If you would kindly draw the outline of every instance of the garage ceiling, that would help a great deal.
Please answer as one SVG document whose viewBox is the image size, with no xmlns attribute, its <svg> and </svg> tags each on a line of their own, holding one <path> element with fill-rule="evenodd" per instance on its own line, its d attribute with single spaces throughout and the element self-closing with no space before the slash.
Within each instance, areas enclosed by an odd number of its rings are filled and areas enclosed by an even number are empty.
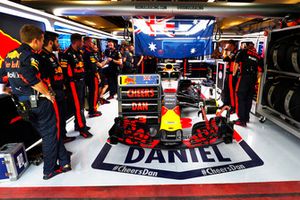
<svg viewBox="0 0 300 200">
<path fill-rule="evenodd" d="M 175 5 L 184 6 L 191 6 L 186 8 L 185 13 L 183 9 L 182 15 L 189 14 L 198 15 L 202 13 L 217 16 L 218 27 L 224 31 L 238 32 L 242 29 L 246 30 L 248 28 L 256 24 L 257 25 L 264 23 L 270 23 L 271 24 L 270 17 L 282 17 L 289 13 L 299 14 L 300 8 L 298 0 L 229 0 L 225 1 L 217 0 L 211 3 L 207 3 L 207 1 L 211 2 L 212 0 L 191 1 L 189 0 L 168 0 L 142 1 L 138 0 L 106 1 L 63 0 L 19 0 L 14 2 L 16 2 L 51 13 L 57 14 L 55 10 L 63 8 L 73 8 L 70 12 L 73 15 L 69 15 L 63 10 L 60 15 L 80 23 L 108 32 L 119 32 L 123 30 L 125 25 L 125 19 L 129 19 L 131 15 L 141 14 L 139 8 L 144 9 L 149 9 L 153 12 L 146 13 L 149 15 L 154 12 L 159 12 L 160 7 L 154 7 L 157 6 L 167 6 L 167 12 L 161 11 L 164 15 L 172 14 L 178 15 L 177 11 L 169 12 L 169 5 L 172 10 Z M 190 12 L 194 9 L 199 9 L 199 13 L 198 10 Z M 241 6 L 236 8 L 235 5 Z M 129 7 L 127 6 L 136 6 L 134 7 Z"/>
</svg>

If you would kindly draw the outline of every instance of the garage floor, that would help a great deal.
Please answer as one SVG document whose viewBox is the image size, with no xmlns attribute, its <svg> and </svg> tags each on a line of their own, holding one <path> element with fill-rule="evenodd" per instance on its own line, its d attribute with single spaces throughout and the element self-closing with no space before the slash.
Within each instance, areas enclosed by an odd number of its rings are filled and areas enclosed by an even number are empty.
<svg viewBox="0 0 300 200">
<path fill-rule="evenodd" d="M 19 197 L 40 198 L 44 197 L 53 198 L 100 197 L 104 198 L 123 197 L 184 197 L 200 197 L 208 199 L 246 199 L 272 199 L 276 198 L 283 199 L 300 199 L 300 160 L 299 156 L 300 148 L 300 140 L 269 121 L 261 124 L 255 116 L 251 116 L 250 122 L 247 128 L 235 127 L 238 134 L 234 135 L 236 139 L 232 144 L 220 144 L 213 147 L 195 149 L 195 151 L 185 150 L 176 154 L 165 150 L 153 152 L 149 149 L 139 150 L 121 144 L 115 145 L 105 145 L 109 130 L 113 124 L 113 120 L 117 115 L 117 101 L 112 99 L 111 104 L 101 106 L 99 110 L 104 114 L 100 117 L 94 118 L 87 118 L 87 124 L 92 127 L 91 132 L 95 135 L 90 139 L 85 139 L 79 136 L 76 140 L 66 145 L 67 149 L 72 152 L 72 171 L 55 177 L 46 181 L 42 179 L 42 166 L 30 166 L 24 175 L 17 181 L 0 183 L 0 198 Z M 70 135 L 75 136 L 79 134 L 73 131 L 73 121 L 66 125 Z M 102 158 L 97 164 L 100 169 L 90 167 L 98 155 Z M 125 186 L 123 187 L 110 187 L 112 186 Z M 196 119 L 195 115 L 192 119 Z"/>
</svg>

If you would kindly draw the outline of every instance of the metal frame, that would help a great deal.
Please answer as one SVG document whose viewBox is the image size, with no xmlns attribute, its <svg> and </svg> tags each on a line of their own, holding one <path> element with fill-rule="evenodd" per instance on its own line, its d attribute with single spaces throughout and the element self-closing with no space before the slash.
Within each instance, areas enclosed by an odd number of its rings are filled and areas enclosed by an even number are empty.
<svg viewBox="0 0 300 200">
<path fill-rule="evenodd" d="M 161 79 L 159 75 L 155 74 L 123 74 L 118 76 L 118 90 L 117 88 L 118 96 L 118 116 L 129 115 L 137 115 L 135 116 L 144 115 L 149 115 L 150 118 L 155 118 L 160 119 L 161 109 Z M 156 98 L 148 98 L 130 99 L 122 99 L 122 95 L 121 92 L 122 88 L 142 88 L 145 87 L 154 87 L 156 88 L 158 93 L 158 97 Z M 124 112 L 122 108 L 123 103 L 138 101 L 144 101 L 148 100 L 151 101 L 156 101 L 157 107 L 158 105 L 158 110 L 154 112 L 155 111 L 139 112 Z M 123 76 L 157 76 L 158 78 L 158 83 L 156 84 L 142 84 L 124 85 L 120 85 L 120 77 Z"/>
<path fill-rule="evenodd" d="M 263 73 L 263 75 L 261 79 L 258 102 L 257 113 L 265 117 L 279 126 L 283 128 L 291 133 L 297 137 L 300 138 L 300 122 L 298 122 L 282 113 L 279 112 L 267 106 L 261 104 L 263 93 L 264 86 L 266 81 L 267 73 L 272 73 L 276 73 L 280 75 L 284 75 L 289 76 L 300 79 L 300 74 L 296 73 L 287 72 L 268 69 L 268 65 L 267 60 L 269 52 L 268 53 L 269 44 L 272 38 L 272 34 L 275 33 L 297 29 L 299 29 L 300 31 L 300 26 L 294 26 L 296 27 L 291 27 L 284 29 L 279 30 L 275 30 L 270 33 L 269 34 L 266 45 L 266 52 L 264 60 L 264 70 L 266 73 Z M 288 123 L 285 119 L 286 119 L 293 123 Z"/>
</svg>

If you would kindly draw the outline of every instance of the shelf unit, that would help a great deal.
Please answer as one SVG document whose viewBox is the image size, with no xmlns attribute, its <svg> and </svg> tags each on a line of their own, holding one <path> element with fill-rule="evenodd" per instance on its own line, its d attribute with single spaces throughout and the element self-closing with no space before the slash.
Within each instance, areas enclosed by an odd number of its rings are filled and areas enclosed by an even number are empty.
<svg viewBox="0 0 300 200">
<path fill-rule="evenodd" d="M 267 50 L 265 55 L 264 64 L 264 70 L 265 72 L 262 77 L 260 86 L 258 103 L 257 112 L 260 115 L 265 117 L 269 120 L 273 122 L 277 125 L 283 128 L 297 137 L 300 138 L 300 122 L 299 122 L 295 120 L 283 113 L 279 112 L 268 106 L 262 104 L 262 101 L 264 86 L 268 77 L 271 76 L 284 76 L 289 77 L 296 80 L 300 80 L 300 73 L 296 73 L 276 70 L 270 68 L 268 61 L 269 53 L 269 44 L 274 41 L 281 38 L 286 37 L 286 35 L 295 34 L 299 34 L 300 32 L 300 26 L 296 26 L 294 27 L 290 27 L 285 29 L 275 30 L 270 33 L 269 34 L 266 47 Z"/>
</svg>

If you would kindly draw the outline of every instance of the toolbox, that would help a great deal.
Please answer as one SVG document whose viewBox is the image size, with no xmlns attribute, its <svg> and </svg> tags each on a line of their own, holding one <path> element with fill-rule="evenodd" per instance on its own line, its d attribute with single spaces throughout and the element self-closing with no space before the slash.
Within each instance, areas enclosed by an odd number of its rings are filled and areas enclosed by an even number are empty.
<svg viewBox="0 0 300 200">
<path fill-rule="evenodd" d="M 12 180 L 10 181 L 16 180 L 25 172 L 29 165 L 24 145 L 23 143 L 10 143 L 3 145 L 0 149 L 0 183 L 1 181 Z"/>
</svg>

